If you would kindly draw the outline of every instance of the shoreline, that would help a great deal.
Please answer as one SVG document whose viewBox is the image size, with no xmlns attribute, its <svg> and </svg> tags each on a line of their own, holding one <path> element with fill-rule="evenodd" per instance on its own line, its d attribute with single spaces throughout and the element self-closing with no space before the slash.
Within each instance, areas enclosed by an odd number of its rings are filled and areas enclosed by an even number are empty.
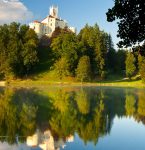
<svg viewBox="0 0 145 150">
<path fill-rule="evenodd" d="M 8 86 L 13 87 L 37 87 L 54 86 L 76 86 L 91 87 L 95 86 L 97 87 L 101 87 L 99 86 L 104 87 L 102 86 L 107 87 L 121 87 L 128 88 L 126 87 L 131 88 L 129 87 L 134 88 L 145 88 L 145 84 L 144 84 L 140 81 L 130 81 L 114 82 L 109 81 L 107 82 L 103 81 L 105 82 L 82 82 L 84 83 L 78 82 L 68 82 L 64 81 L 60 82 L 61 81 L 56 82 L 52 81 L 34 80 L 36 81 L 32 80 L 14 80 L 16 81 L 11 81 L 8 85 Z M 2 85 L 6 86 L 6 82 L 5 84 Z M 4 81 L 3 82 L 4 84 Z"/>
</svg>

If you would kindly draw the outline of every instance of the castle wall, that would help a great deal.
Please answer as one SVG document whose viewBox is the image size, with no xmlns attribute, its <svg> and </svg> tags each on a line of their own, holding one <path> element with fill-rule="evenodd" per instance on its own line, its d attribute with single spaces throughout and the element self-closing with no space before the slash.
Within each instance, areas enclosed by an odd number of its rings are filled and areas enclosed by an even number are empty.
<svg viewBox="0 0 145 150">
<path fill-rule="evenodd" d="M 67 26 L 68 26 L 66 22 L 62 20 L 56 20 L 56 22 L 55 27 L 59 27 L 63 29 Z"/>
<path fill-rule="evenodd" d="M 36 22 L 32 22 L 34 23 L 29 24 L 29 27 L 34 30 L 37 34 L 39 38 L 43 35 L 43 28 L 44 28 L 43 24 Z"/>
</svg>

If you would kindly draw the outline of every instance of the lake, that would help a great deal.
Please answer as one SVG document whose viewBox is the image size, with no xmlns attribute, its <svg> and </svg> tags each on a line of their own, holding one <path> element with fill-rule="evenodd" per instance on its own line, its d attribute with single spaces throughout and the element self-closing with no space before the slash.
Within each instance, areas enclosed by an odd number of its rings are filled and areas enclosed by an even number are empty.
<svg viewBox="0 0 145 150">
<path fill-rule="evenodd" d="M 145 90 L 143 89 L 120 88 L 104 87 L 72 87 L 66 86 L 62 87 L 54 86 L 37 89 L 39 88 L 0 88 L 0 150 L 63 150 L 61 149 L 68 150 L 145 150 Z"/>
</svg>

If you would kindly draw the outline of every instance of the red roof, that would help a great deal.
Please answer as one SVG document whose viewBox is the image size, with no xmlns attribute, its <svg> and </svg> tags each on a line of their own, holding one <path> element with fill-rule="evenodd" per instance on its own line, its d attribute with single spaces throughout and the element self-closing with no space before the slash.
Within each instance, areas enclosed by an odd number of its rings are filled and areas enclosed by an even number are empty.
<svg viewBox="0 0 145 150">
<path fill-rule="evenodd" d="M 36 23 L 41 23 L 39 21 L 35 20 L 35 21 L 32 22 Z"/>
</svg>

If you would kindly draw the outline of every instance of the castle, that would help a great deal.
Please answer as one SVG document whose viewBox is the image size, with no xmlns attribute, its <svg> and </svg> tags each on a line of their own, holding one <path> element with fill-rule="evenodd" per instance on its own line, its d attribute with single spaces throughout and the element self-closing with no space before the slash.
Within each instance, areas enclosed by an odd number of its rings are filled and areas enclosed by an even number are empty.
<svg viewBox="0 0 145 150">
<path fill-rule="evenodd" d="M 52 34 L 58 26 L 60 28 L 63 29 L 66 27 L 71 30 L 71 31 L 75 33 L 76 31 L 74 27 L 69 27 L 66 21 L 61 19 L 60 17 L 59 19 L 58 12 L 58 7 L 54 6 L 53 6 L 51 7 L 50 8 L 50 14 L 40 22 L 36 20 L 29 24 L 29 27 L 34 30 L 37 34 L 39 38 L 40 38 L 45 35 L 51 37 Z"/>
</svg>

